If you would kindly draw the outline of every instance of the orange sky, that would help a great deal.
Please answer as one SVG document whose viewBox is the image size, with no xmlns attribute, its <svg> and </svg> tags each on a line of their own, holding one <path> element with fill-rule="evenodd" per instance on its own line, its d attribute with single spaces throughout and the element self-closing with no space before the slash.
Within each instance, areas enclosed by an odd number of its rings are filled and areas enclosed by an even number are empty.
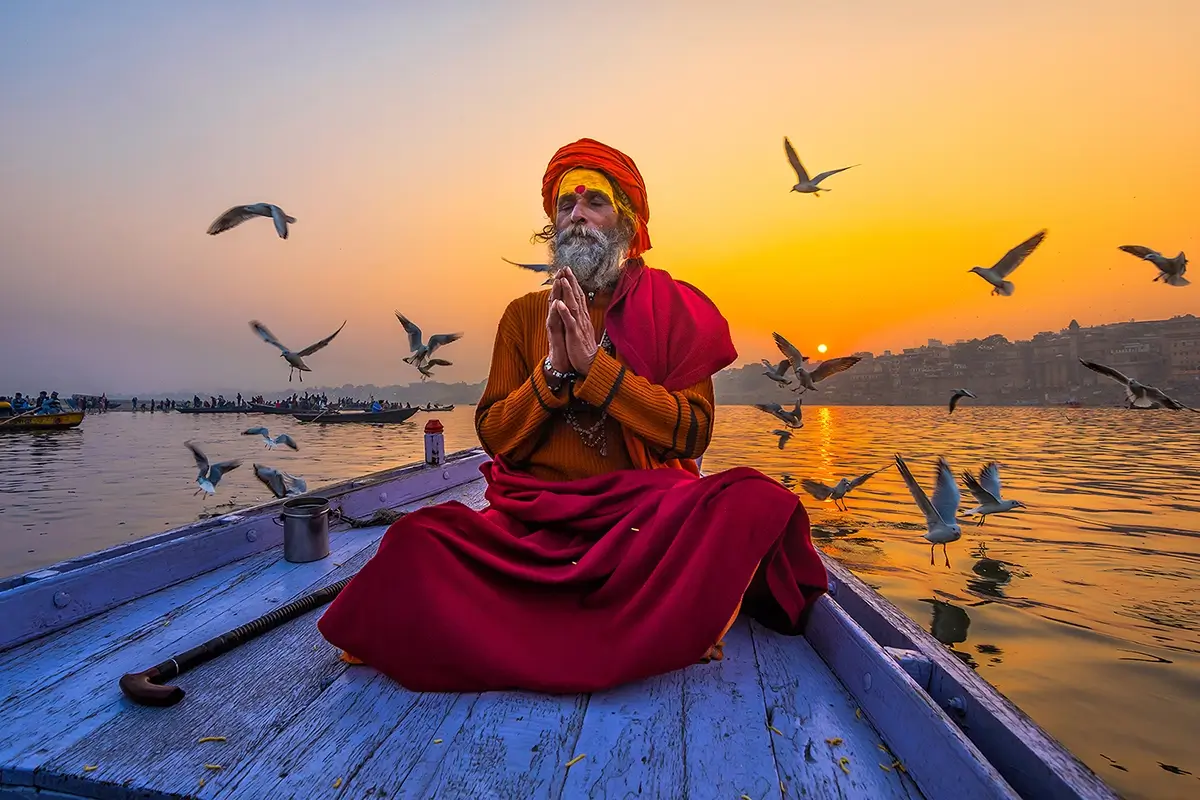
<svg viewBox="0 0 1200 800">
<path fill-rule="evenodd" d="M 477 381 L 485 375 L 496 321 L 509 299 L 537 288 L 538 279 L 499 260 L 544 258 L 528 236 L 544 223 L 538 192 L 544 165 L 557 146 L 585 135 L 616 145 L 634 157 L 648 182 L 654 247 L 647 261 L 705 289 L 729 318 L 742 361 L 775 356 L 769 333 L 778 329 L 804 349 L 826 341 L 832 354 L 999 333 L 1021 338 L 1045 329 L 1200 311 L 1200 267 L 1186 289 L 1150 282 L 1155 270 L 1115 249 L 1135 242 L 1199 258 L 1200 110 L 1200 4 L 1191 1 L 829 2 L 653 4 L 456 3 L 433 16 L 379 3 L 193 7 L 133 3 L 57 14 L 44 8 L 0 10 L 0 270 L 0 392 L 52 389 L 117 393 L 206 387 L 287 388 L 287 369 L 246 326 L 255 317 L 297 349 L 350 322 L 332 346 L 311 358 L 311 384 L 406 383 L 417 373 L 400 362 L 403 335 L 391 312 L 398 307 L 430 332 L 464 330 L 441 379 Z M 299 219 L 286 243 L 261 219 L 215 238 L 203 234 L 210 220 L 235 202 L 275 201 Z M 1043 226 L 1050 230 L 1044 245 L 1013 275 L 1017 294 L 999 299 L 968 267 L 986 265 Z M 811 172 L 861 162 L 828 182 L 831 192 L 819 198 L 788 193 L 793 179 L 781 146 L 786 133 Z"/>
</svg>

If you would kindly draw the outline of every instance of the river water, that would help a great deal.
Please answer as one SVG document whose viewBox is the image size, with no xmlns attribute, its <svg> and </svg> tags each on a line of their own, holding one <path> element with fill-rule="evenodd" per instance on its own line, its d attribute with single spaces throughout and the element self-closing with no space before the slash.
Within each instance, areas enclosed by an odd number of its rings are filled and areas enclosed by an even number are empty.
<svg viewBox="0 0 1200 800">
<path fill-rule="evenodd" d="M 1200 798 L 1200 502 L 1200 415 L 1101 409 L 995 408 L 963 405 L 950 417 L 942 407 L 806 407 L 806 424 L 781 451 L 771 433 L 774 420 L 749 406 L 720 407 L 716 435 L 704 461 L 706 472 L 741 465 L 755 466 L 799 492 L 798 481 L 810 477 L 830 484 L 889 463 L 896 451 L 904 455 L 919 482 L 932 491 L 934 456 L 945 455 L 956 471 L 977 470 L 989 459 L 1001 461 L 1005 495 L 1028 503 L 1028 511 L 991 518 L 984 527 L 964 526 L 964 536 L 931 566 L 923 521 L 894 468 L 882 472 L 848 496 L 846 513 L 801 493 L 813 519 L 815 541 L 902 609 L 1066 745 L 1127 798 Z M 302 426 L 290 417 L 112 413 L 89 417 L 74 431 L 0 436 L 0 578 L 271 498 L 254 477 L 250 462 L 267 463 L 306 478 L 311 489 L 423 457 L 423 413 L 402 426 Z M 196 439 L 213 461 L 242 457 L 246 464 L 223 479 L 214 498 L 193 497 L 195 470 L 185 439 Z M 445 425 L 448 451 L 475 446 L 472 406 L 436 413 Z M 259 438 L 239 434 L 257 423 L 294 435 L 301 449 L 266 451 Z"/>
</svg>

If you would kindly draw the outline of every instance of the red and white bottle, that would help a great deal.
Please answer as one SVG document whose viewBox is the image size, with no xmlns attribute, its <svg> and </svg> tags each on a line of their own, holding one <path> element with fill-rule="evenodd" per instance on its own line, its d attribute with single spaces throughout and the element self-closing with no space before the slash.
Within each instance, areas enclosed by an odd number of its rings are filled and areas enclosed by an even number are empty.
<svg viewBox="0 0 1200 800">
<path fill-rule="evenodd" d="M 426 424 L 424 430 L 425 458 L 427 465 L 434 466 L 440 466 L 446 463 L 443 427 L 439 420 L 431 419 Z"/>
</svg>

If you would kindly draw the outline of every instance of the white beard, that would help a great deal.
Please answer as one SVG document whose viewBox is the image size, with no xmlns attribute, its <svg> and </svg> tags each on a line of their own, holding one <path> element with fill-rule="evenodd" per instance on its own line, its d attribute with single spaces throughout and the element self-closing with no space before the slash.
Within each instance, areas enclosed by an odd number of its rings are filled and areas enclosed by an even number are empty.
<svg viewBox="0 0 1200 800">
<path fill-rule="evenodd" d="M 569 266 L 583 290 L 591 292 L 601 292 L 614 289 L 619 278 L 621 269 L 631 238 L 625 236 L 623 229 L 611 234 L 588 228 L 567 228 L 557 234 L 551 242 L 551 255 L 550 264 L 554 271 Z"/>
</svg>

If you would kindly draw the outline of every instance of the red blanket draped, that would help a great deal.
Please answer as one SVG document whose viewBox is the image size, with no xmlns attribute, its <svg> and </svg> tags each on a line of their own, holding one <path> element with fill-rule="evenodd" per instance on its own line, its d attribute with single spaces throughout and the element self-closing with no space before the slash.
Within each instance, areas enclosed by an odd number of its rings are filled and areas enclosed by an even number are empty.
<svg viewBox="0 0 1200 800">
<path fill-rule="evenodd" d="M 493 461 L 483 466 L 490 508 L 480 514 L 457 502 L 423 508 L 397 521 L 386 533 L 377 552 L 330 606 L 317 625 L 325 639 L 415 691 L 475 691 L 517 689 L 551 692 L 595 691 L 692 665 L 716 642 L 755 573 L 744 609 L 784 632 L 798 633 L 802 613 L 826 587 L 826 572 L 810 540 L 807 514 L 795 496 L 759 472 L 744 467 L 701 478 L 676 470 L 625 470 L 567 483 L 545 483 Z"/>
</svg>

